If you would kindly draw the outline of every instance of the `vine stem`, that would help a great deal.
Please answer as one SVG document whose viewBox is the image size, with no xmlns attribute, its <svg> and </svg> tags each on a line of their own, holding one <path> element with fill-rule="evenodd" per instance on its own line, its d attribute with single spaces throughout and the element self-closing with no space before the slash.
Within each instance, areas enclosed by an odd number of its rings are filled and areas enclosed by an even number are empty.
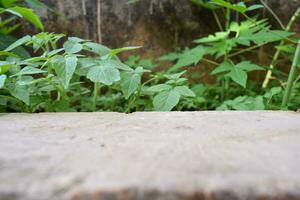
<svg viewBox="0 0 300 200">
<path fill-rule="evenodd" d="M 273 57 L 269 68 L 271 68 L 268 70 L 263 83 L 262 88 L 266 88 L 268 85 L 272 77 L 272 68 L 273 70 L 275 66 L 278 59 L 280 55 L 281 51 L 280 49 L 277 49 Z M 286 31 L 290 31 L 293 25 L 297 18 L 300 14 L 300 6 L 291 18 L 288 24 L 284 30 Z M 281 46 L 284 45 L 284 40 L 282 40 L 279 45 Z"/>
<path fill-rule="evenodd" d="M 97 110 L 97 102 L 98 92 L 100 88 L 100 83 L 96 82 L 94 84 L 94 90 L 93 99 L 93 103 L 92 108 L 93 112 L 96 112 Z"/>
<path fill-rule="evenodd" d="M 296 76 L 297 67 L 300 63 L 300 41 L 299 39 L 296 51 L 293 62 L 289 75 L 287 84 L 285 92 L 282 103 L 282 109 L 286 108 L 289 102 L 290 98 L 294 83 L 294 80 Z"/>
</svg>

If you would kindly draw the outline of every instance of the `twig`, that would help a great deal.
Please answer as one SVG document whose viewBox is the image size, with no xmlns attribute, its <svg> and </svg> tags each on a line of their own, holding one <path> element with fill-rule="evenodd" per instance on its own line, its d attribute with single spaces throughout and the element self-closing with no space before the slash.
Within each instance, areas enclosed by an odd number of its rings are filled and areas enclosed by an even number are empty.
<svg viewBox="0 0 300 200">
<path fill-rule="evenodd" d="M 267 3 L 264 2 L 264 0 L 260 0 L 260 1 L 264 6 L 273 16 L 277 21 L 283 30 L 284 28 L 285 30 L 285 27 L 280 19 L 277 15 L 267 4 Z"/>
<path fill-rule="evenodd" d="M 101 0 L 97 0 L 97 27 L 98 43 L 100 43 L 101 45 L 102 41 L 102 31 L 101 27 L 102 29 L 101 24 L 102 26 L 101 21 Z"/>
</svg>

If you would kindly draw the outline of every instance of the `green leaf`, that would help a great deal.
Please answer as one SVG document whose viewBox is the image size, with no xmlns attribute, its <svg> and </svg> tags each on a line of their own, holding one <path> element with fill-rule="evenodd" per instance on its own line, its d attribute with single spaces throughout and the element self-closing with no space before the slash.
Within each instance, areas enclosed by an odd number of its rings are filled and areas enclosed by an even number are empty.
<svg viewBox="0 0 300 200">
<path fill-rule="evenodd" d="M 0 75 L 0 89 L 4 87 L 5 82 L 7 78 L 7 76 L 5 75 Z"/>
<path fill-rule="evenodd" d="M 239 97 L 238 97 L 233 100 L 225 101 L 221 106 L 216 109 L 218 110 L 264 110 L 265 108 L 264 101 L 262 96 L 252 97 L 245 96 L 241 96 Z"/>
<path fill-rule="evenodd" d="M 11 36 L 7 35 L 0 34 L 0 49 L 4 49 L 2 51 L 9 53 L 13 53 L 17 55 L 18 57 L 25 58 L 29 58 L 30 56 L 30 54 L 21 46 L 17 48 L 16 48 L 10 52 L 4 50 L 13 43 L 19 39 L 17 39 Z M 14 57 L 16 56 L 11 56 Z"/>
<path fill-rule="evenodd" d="M 125 63 L 126 64 L 131 67 L 136 66 L 140 59 L 140 56 L 131 55 L 131 57 L 130 55 Z"/>
<path fill-rule="evenodd" d="M 76 69 L 76 74 L 78 74 L 80 76 L 86 76 L 90 68 L 94 66 L 98 65 L 98 63 L 96 59 L 92 58 L 80 58 L 78 61 L 78 65 Z"/>
<path fill-rule="evenodd" d="M 296 50 L 295 46 L 289 45 L 291 44 L 287 44 L 285 45 L 281 45 L 275 46 L 276 49 L 282 52 L 286 52 L 285 53 L 294 55 Z"/>
<path fill-rule="evenodd" d="M 211 75 L 215 75 L 221 73 L 227 72 L 232 70 L 233 66 L 232 64 L 227 62 L 224 62 L 219 65 L 221 66 L 219 66 L 212 71 L 211 74 Z"/>
<path fill-rule="evenodd" d="M 224 40 L 229 36 L 229 32 L 216 32 L 215 35 L 210 35 L 207 37 L 198 39 L 193 42 L 200 43 L 208 43 L 217 42 L 223 40 Z"/>
<path fill-rule="evenodd" d="M 70 54 L 74 54 L 79 52 L 83 49 L 83 45 L 79 43 L 72 41 L 69 39 L 69 40 L 65 42 L 63 46 L 66 52 Z"/>
<path fill-rule="evenodd" d="M 190 1 L 198 6 L 200 6 L 208 9 L 213 10 L 217 8 L 217 6 L 212 4 L 209 0 L 192 0 Z"/>
<path fill-rule="evenodd" d="M 131 47 L 126 47 L 114 49 L 109 52 L 108 56 L 111 58 L 114 56 L 115 56 L 120 53 L 127 51 L 129 51 L 141 48 L 141 46 L 133 46 Z"/>
<path fill-rule="evenodd" d="M 66 62 L 65 60 L 66 64 L 65 73 L 64 84 L 63 84 L 65 88 L 68 88 L 71 80 L 75 71 L 77 66 L 77 62 L 78 60 L 76 56 L 66 56 Z"/>
<path fill-rule="evenodd" d="M 264 6 L 260 4 L 257 4 L 253 5 L 247 8 L 249 12 L 250 11 L 257 10 L 257 9 L 264 8 Z"/>
<path fill-rule="evenodd" d="M 234 40 L 232 39 L 225 39 L 227 40 L 223 40 L 215 43 L 210 47 L 209 51 L 211 55 L 215 55 L 216 58 L 218 58 L 225 55 L 233 49 L 233 47 L 235 47 L 237 46 Z"/>
<path fill-rule="evenodd" d="M 107 64 L 103 63 L 102 65 L 99 65 L 91 68 L 88 73 L 87 76 L 92 82 L 98 83 L 102 83 L 106 85 L 111 85 L 115 82 L 119 81 L 120 79 L 120 73 L 118 69 Z"/>
<path fill-rule="evenodd" d="M 50 57 L 54 56 L 58 54 L 64 50 L 64 48 L 59 48 L 61 49 L 56 49 L 51 51 L 48 53 L 48 57 Z"/>
<path fill-rule="evenodd" d="M 233 106 L 232 104 L 233 109 L 238 110 L 264 110 L 265 108 L 264 101 L 262 96 L 261 96 L 254 97 L 248 97 L 243 100 L 244 101 L 239 101 L 239 99 L 238 98 L 233 101 Z"/>
<path fill-rule="evenodd" d="M 61 83 L 64 87 L 66 89 L 69 87 L 70 81 L 71 80 L 76 69 L 78 60 L 76 56 L 72 55 L 68 55 L 64 57 L 62 56 L 58 56 L 54 57 L 51 61 L 51 63 Z"/>
<path fill-rule="evenodd" d="M 170 54 L 166 54 L 158 58 L 159 61 L 174 61 L 178 59 L 180 55 L 179 53 L 168 53 Z"/>
<path fill-rule="evenodd" d="M 148 88 L 147 89 L 148 92 L 161 92 L 163 91 L 172 89 L 172 86 L 165 84 L 157 84 L 159 85 L 155 85 Z"/>
<path fill-rule="evenodd" d="M 109 54 L 109 52 L 112 50 L 107 47 L 97 43 L 90 42 L 86 42 L 85 44 L 84 42 L 84 48 L 89 51 L 91 51 L 101 56 L 103 56 Z"/>
<path fill-rule="evenodd" d="M 9 62 L 5 61 L 0 61 L 0 75 L 3 74 L 7 73 L 9 69 L 13 66 L 14 66 L 14 63 Z"/>
<path fill-rule="evenodd" d="M 154 109 L 157 111 L 171 111 L 179 102 L 180 98 L 180 94 L 175 90 L 171 90 L 169 91 L 164 91 L 155 96 L 153 100 Z"/>
<path fill-rule="evenodd" d="M 12 76 L 12 77 L 15 76 L 25 75 L 29 75 L 38 74 L 44 73 L 48 72 L 34 67 L 28 66 L 26 67 L 25 67 L 18 73 Z"/>
<path fill-rule="evenodd" d="M 241 62 L 235 66 L 233 64 L 225 62 L 223 63 L 218 67 L 214 69 L 211 73 L 213 75 L 221 73 L 225 73 L 225 75 L 229 76 L 233 81 L 244 87 L 246 87 L 247 79 L 247 72 L 253 71 L 256 70 L 263 70 L 263 68 L 250 62 L 251 61 L 243 61 Z"/>
<path fill-rule="evenodd" d="M 102 66 L 103 65 L 104 65 L 116 68 L 121 70 L 128 71 L 133 71 L 133 69 L 128 66 L 117 60 L 113 60 L 112 59 L 108 60 L 103 60 L 100 62 Z"/>
<path fill-rule="evenodd" d="M 20 77 L 20 78 L 17 82 L 17 84 L 21 86 L 24 85 L 29 85 L 33 83 L 34 82 L 34 78 L 31 76 L 24 76 Z"/>
<path fill-rule="evenodd" d="M 246 72 L 240 69 L 235 67 L 236 68 L 233 68 L 231 72 L 227 74 L 232 80 L 245 88 L 246 88 L 247 81 L 247 77 L 248 77 Z"/>
<path fill-rule="evenodd" d="M 194 97 L 196 96 L 195 93 L 186 86 L 178 86 L 173 89 L 178 92 L 180 95 L 188 97 Z"/>
<path fill-rule="evenodd" d="M 57 100 L 51 103 L 50 110 L 50 112 L 76 112 L 76 110 L 70 106 L 70 102 L 66 100 L 62 99 L 58 101 Z"/>
<path fill-rule="evenodd" d="M 22 18 L 23 16 L 19 13 L 8 8 L 6 9 L 4 9 L 0 7 L 0 12 L 1 10 L 0 14 L 3 12 L 7 12 L 18 17 Z"/>
<path fill-rule="evenodd" d="M 121 79 L 121 83 L 120 81 L 122 92 L 123 92 L 126 99 L 128 99 L 138 88 L 141 83 L 141 74 L 139 73 L 133 72 L 126 72 L 122 74 Z"/>
<path fill-rule="evenodd" d="M 20 0 L 0 0 L 1 5 L 5 8 L 7 8 L 15 6 L 18 2 Z"/>
<path fill-rule="evenodd" d="M 28 42 L 32 39 L 31 36 L 27 36 L 29 35 L 25 36 L 16 41 L 6 48 L 4 51 L 9 51 L 7 52 L 11 51 L 16 48 Z"/>
<path fill-rule="evenodd" d="M 242 13 L 244 13 L 248 10 L 246 5 L 242 2 L 235 4 L 231 4 L 231 3 L 224 0 L 212 0 L 212 3 L 216 4 L 223 7 L 228 8 L 235 11 Z"/>
<path fill-rule="evenodd" d="M 13 57 L 17 57 L 19 56 L 13 53 L 4 51 L 0 51 L 0 56 L 8 56 Z"/>
<path fill-rule="evenodd" d="M 34 12 L 32 9 L 16 6 L 17 7 L 9 8 L 9 9 L 22 15 L 22 17 L 23 17 L 34 25 L 41 30 L 44 30 L 44 27 L 40 19 Z"/>
<path fill-rule="evenodd" d="M 153 63 L 151 59 L 142 59 L 138 62 L 138 66 L 142 66 L 143 68 L 151 70 L 157 67 L 158 65 Z"/>
<path fill-rule="evenodd" d="M 28 88 L 25 86 L 21 86 L 17 84 L 14 84 L 16 85 L 12 88 L 10 90 L 11 95 L 25 103 L 27 105 L 29 105 L 29 100 L 30 94 Z"/>
<path fill-rule="evenodd" d="M 273 97 L 274 96 L 282 93 L 283 91 L 284 90 L 280 87 L 272 87 L 271 90 L 269 90 L 266 94 L 265 92 L 264 97 L 268 99 L 269 100 L 271 100 Z"/>
<path fill-rule="evenodd" d="M 235 67 L 243 70 L 247 72 L 258 70 L 263 70 L 265 69 L 257 65 L 252 63 L 249 61 L 244 61 L 242 62 L 241 62 L 235 66 Z"/>
<path fill-rule="evenodd" d="M 177 63 L 168 70 L 169 72 L 173 72 L 178 70 L 178 69 L 183 67 L 197 64 L 203 57 L 204 55 L 208 53 L 205 48 L 206 47 L 200 46 L 194 48 L 189 50 L 190 49 L 185 50 L 182 54 L 179 54 L 178 58 Z"/>
<path fill-rule="evenodd" d="M 180 77 L 188 71 L 185 70 L 183 71 L 178 73 L 172 74 L 168 74 L 164 75 L 165 77 L 172 80 L 176 80 L 180 78 Z"/>
<path fill-rule="evenodd" d="M 278 41 L 286 38 L 294 34 L 286 31 L 276 30 L 267 30 L 263 29 L 255 33 L 248 32 L 242 33 L 240 35 L 235 41 L 242 44 L 246 42 L 244 41 L 251 41 L 258 45 L 260 44 Z"/>
</svg>

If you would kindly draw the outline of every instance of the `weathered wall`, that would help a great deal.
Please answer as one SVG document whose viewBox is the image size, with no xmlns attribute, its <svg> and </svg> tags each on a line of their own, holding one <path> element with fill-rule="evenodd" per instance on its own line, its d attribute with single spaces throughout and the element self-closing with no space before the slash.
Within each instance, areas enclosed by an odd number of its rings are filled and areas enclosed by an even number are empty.
<svg viewBox="0 0 300 200">
<path fill-rule="evenodd" d="M 144 0 L 139 3 L 134 5 L 128 4 L 128 0 L 101 0 L 102 16 L 103 43 L 111 47 L 117 47 L 129 45 L 141 45 L 145 48 L 139 52 L 142 54 L 156 56 L 173 49 L 177 46 L 185 46 L 190 44 L 193 38 L 206 34 L 217 29 L 212 16 L 208 10 L 202 9 L 195 6 L 187 0 Z M 55 13 L 48 11 L 41 11 L 45 23 L 48 31 L 62 32 L 67 34 L 95 40 L 97 39 L 97 0 L 65 0 L 61 1 L 53 0 L 42 0 L 47 4 L 55 9 Z M 287 22 L 289 17 L 300 4 L 300 0 L 266 0 L 271 6 L 282 18 L 284 22 Z"/>
<path fill-rule="evenodd" d="M 102 0 L 101 9 L 102 7 L 102 21 L 103 43 L 112 47 L 117 47 L 129 45 L 142 45 L 144 48 L 142 53 L 152 54 L 157 55 L 168 50 L 172 49 L 179 44 L 185 45 L 192 41 L 191 39 L 214 28 L 214 24 L 206 23 L 211 17 L 209 11 L 197 8 L 185 0 L 167 0 L 143 1 L 135 5 L 127 3 L 127 0 Z M 97 40 L 97 17 L 96 0 L 66 0 L 62 1 L 52 0 L 43 1 L 56 9 L 57 13 L 54 14 L 48 11 L 43 13 L 43 21 L 46 23 L 47 31 L 62 32 L 94 40 Z"/>
</svg>

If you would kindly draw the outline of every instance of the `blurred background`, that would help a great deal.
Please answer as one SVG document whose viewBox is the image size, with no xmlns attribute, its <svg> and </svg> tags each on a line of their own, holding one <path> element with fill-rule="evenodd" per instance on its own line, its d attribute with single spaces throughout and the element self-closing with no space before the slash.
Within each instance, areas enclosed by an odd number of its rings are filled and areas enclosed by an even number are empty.
<svg viewBox="0 0 300 200">
<path fill-rule="evenodd" d="M 38 12 L 45 25 L 46 31 L 51 32 L 64 33 L 70 36 L 74 36 L 97 41 L 97 3 L 101 3 L 101 20 L 102 40 L 104 45 L 114 48 L 125 46 L 140 45 L 144 47 L 136 53 L 144 57 L 157 57 L 174 50 L 179 47 L 191 46 L 194 39 L 202 37 L 214 32 L 218 31 L 218 27 L 210 10 L 199 6 L 188 0 L 142 0 L 135 3 L 131 3 L 127 0 L 65 0 L 61 1 L 55 0 L 43 0 L 41 1 L 51 8 L 50 10 L 39 8 Z M 300 0 L 267 0 L 265 1 L 280 18 L 285 25 L 300 5 Z M 264 9 L 259 9 L 257 13 L 269 18 L 274 29 L 280 28 L 278 24 L 271 15 L 271 14 Z M 24 33 L 32 33 L 32 27 L 28 26 L 27 28 L 23 26 Z M 300 24 L 299 21 L 293 28 L 294 31 L 299 30 Z"/>
</svg>

